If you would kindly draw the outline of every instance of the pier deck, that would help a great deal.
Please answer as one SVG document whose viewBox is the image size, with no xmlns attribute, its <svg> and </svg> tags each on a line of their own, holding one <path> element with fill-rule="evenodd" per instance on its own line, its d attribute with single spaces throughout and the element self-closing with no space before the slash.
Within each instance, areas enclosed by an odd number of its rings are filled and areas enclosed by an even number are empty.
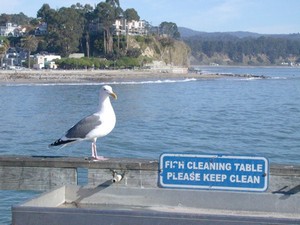
<svg viewBox="0 0 300 225">
<path fill-rule="evenodd" d="M 186 224 L 187 220 L 189 224 L 240 224 L 265 224 L 300 224 L 300 166 L 270 164 L 269 186 L 266 192 L 255 193 L 251 192 L 174 189 L 161 188 L 158 184 L 159 166 L 156 160 L 114 158 L 104 161 L 93 161 L 88 158 L 54 157 L 35 156 L 0 156 L 0 190 L 29 190 L 48 191 L 37 198 L 12 207 L 13 225 L 29 224 L 116 224 Z M 79 179 L 87 180 L 85 186 L 79 186 Z M 121 180 L 114 180 L 116 174 L 122 176 Z M 86 173 L 79 173 L 83 169 Z"/>
</svg>

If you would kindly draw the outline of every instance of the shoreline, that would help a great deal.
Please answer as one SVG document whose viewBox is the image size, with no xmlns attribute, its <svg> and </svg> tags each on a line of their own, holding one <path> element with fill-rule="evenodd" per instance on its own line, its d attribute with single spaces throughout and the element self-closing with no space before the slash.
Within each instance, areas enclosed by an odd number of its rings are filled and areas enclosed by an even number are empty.
<svg viewBox="0 0 300 225">
<path fill-rule="evenodd" d="M 15 83 L 19 84 L 22 83 L 67 83 L 71 82 L 82 83 L 107 82 L 130 81 L 152 80 L 169 79 L 212 79 L 224 77 L 223 75 L 217 74 L 208 74 L 186 73 L 167 73 L 154 71 L 142 70 L 0 70 L 0 83 L 4 84 Z"/>
</svg>

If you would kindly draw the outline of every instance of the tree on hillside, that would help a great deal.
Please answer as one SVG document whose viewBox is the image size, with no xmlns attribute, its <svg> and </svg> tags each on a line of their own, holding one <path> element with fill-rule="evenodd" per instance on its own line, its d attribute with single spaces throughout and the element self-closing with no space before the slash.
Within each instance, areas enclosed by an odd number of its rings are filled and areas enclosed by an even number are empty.
<svg viewBox="0 0 300 225">
<path fill-rule="evenodd" d="M 4 24 L 9 22 L 12 23 L 19 25 L 25 25 L 29 24 L 32 18 L 30 18 L 23 13 L 21 12 L 18 14 L 6 14 L 4 13 L 0 15 L 0 25 L 4 25 Z"/>
<path fill-rule="evenodd" d="M 55 32 L 52 32 L 56 30 L 57 17 L 57 13 L 56 10 L 50 8 L 49 4 L 43 4 L 41 8 L 39 9 L 37 13 L 37 17 L 40 18 L 40 22 L 43 22 L 47 23 L 47 34 L 43 37 L 44 40 L 40 42 L 38 49 L 41 51 L 58 52 L 58 50 L 55 43 L 55 38 L 56 40 L 57 36 Z"/>
<path fill-rule="evenodd" d="M 72 5 L 71 7 L 78 10 L 78 11 L 83 19 L 83 32 L 82 37 L 80 43 L 81 51 L 85 51 L 86 54 L 85 54 L 89 59 L 90 55 L 90 36 L 89 25 L 92 21 L 93 17 L 93 10 L 94 10 L 92 6 L 88 4 L 85 4 L 84 6 L 79 3 L 75 4 L 77 5 Z"/>
<path fill-rule="evenodd" d="M 9 47 L 9 40 L 5 38 L 0 38 L 0 69 L 3 65 L 3 59 Z"/>
<path fill-rule="evenodd" d="M 48 24 L 48 26 L 52 24 L 54 21 L 53 22 L 56 13 L 57 12 L 48 5 L 50 4 L 43 4 L 41 8 L 39 9 L 37 13 L 37 17 L 43 18 L 41 19 Z"/>
<path fill-rule="evenodd" d="M 130 9 L 126 9 L 124 12 L 124 18 L 128 21 L 133 21 L 131 20 L 139 21 L 140 19 L 140 17 L 137 12 L 134 8 L 128 8 Z"/>
<path fill-rule="evenodd" d="M 60 51 L 63 56 L 67 56 L 70 54 L 78 51 L 78 47 L 83 33 L 84 27 L 84 17 L 82 17 L 80 13 L 77 9 L 71 8 L 61 8 L 58 12 L 58 28 L 57 32 L 59 40 L 59 47 Z"/>
<path fill-rule="evenodd" d="M 176 24 L 177 23 L 169 22 L 162 22 L 159 26 L 159 33 L 163 35 L 167 35 L 168 37 L 175 38 L 175 39 L 180 37 L 180 32 L 179 34 L 178 28 Z"/>
<path fill-rule="evenodd" d="M 115 16 L 113 7 L 109 4 L 104 2 L 100 2 L 96 7 L 94 11 L 96 19 L 98 20 L 98 22 L 103 29 L 103 40 L 104 50 L 104 54 L 111 53 L 113 49 L 113 44 L 112 33 L 111 28 L 115 20 Z"/>
<path fill-rule="evenodd" d="M 121 8 L 118 0 L 106 0 L 106 2 L 102 2 L 97 5 L 94 11 L 94 19 L 99 23 L 103 30 L 103 36 L 104 54 L 109 54 L 113 53 L 113 25 L 116 19 L 120 17 L 121 16 L 123 12 Z"/>
<path fill-rule="evenodd" d="M 11 17 L 10 16 L 10 15 L 4 13 L 0 15 L 0 25 L 4 25 L 8 22 L 9 22 Z"/>
<path fill-rule="evenodd" d="M 106 0 L 106 3 L 110 5 L 115 9 L 116 9 L 116 11 L 120 9 L 120 4 L 119 0 Z"/>
<path fill-rule="evenodd" d="M 52 9 L 45 3 L 38 12 L 38 16 L 42 17 L 45 22 L 47 22 L 48 28 L 48 32 L 46 36 L 46 40 L 48 44 L 47 50 L 51 52 L 57 52 L 63 56 L 67 56 L 70 54 L 78 51 L 78 47 L 84 30 L 84 18 L 80 12 L 80 10 L 75 7 L 71 7 L 69 8 L 63 7 L 56 11 Z"/>
<path fill-rule="evenodd" d="M 22 46 L 26 51 L 27 49 L 28 55 L 28 68 L 30 68 L 30 56 L 31 52 L 33 52 L 37 50 L 38 45 L 38 41 L 34 35 L 30 35 L 22 39 Z"/>
</svg>

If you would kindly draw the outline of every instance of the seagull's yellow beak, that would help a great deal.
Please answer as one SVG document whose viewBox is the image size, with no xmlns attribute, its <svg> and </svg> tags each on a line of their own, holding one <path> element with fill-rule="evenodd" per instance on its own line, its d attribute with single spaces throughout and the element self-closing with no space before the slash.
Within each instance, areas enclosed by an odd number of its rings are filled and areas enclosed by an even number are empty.
<svg viewBox="0 0 300 225">
<path fill-rule="evenodd" d="M 117 99 L 117 95 L 113 92 L 109 94 L 111 95 L 109 96 L 111 96 L 115 99 Z"/>
</svg>

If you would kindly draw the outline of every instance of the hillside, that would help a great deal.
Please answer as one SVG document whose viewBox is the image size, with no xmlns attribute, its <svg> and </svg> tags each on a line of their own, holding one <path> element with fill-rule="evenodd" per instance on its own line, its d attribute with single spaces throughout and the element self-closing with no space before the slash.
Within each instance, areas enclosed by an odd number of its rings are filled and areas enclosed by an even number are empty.
<svg viewBox="0 0 300 225">
<path fill-rule="evenodd" d="M 187 67 L 189 66 L 189 58 L 191 50 L 188 45 L 187 45 L 182 41 L 164 37 L 166 38 L 151 36 L 142 37 L 140 36 L 130 36 L 128 40 L 128 48 L 135 49 L 140 49 L 142 56 L 149 58 L 153 61 L 161 61 L 168 65 Z"/>
<path fill-rule="evenodd" d="M 248 32 L 215 32 L 211 33 L 195 31 L 187 28 L 180 27 L 179 30 L 180 31 L 182 40 L 191 48 L 191 64 L 208 64 L 231 65 L 300 65 L 300 34 L 260 34 Z"/>
<path fill-rule="evenodd" d="M 180 32 L 181 38 L 186 39 L 184 38 L 197 37 L 212 39 L 218 39 L 226 37 L 227 38 L 258 38 L 263 36 L 266 37 L 281 38 L 295 40 L 299 39 L 300 41 L 300 33 L 290 34 L 262 34 L 251 32 L 244 31 L 226 32 L 210 32 L 196 31 L 192 29 L 184 27 L 178 27 L 178 31 Z"/>
</svg>

